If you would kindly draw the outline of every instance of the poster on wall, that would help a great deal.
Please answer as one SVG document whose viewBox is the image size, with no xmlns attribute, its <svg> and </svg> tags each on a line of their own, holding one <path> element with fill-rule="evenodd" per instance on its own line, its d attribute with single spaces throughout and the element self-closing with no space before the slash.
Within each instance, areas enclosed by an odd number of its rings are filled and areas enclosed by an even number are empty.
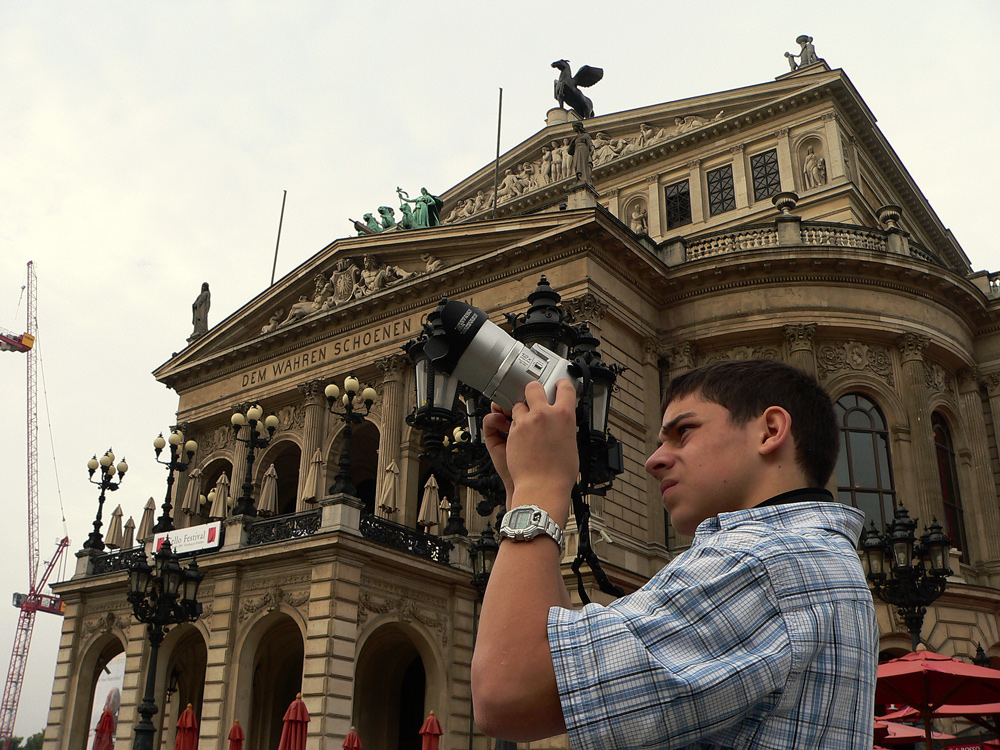
<svg viewBox="0 0 1000 750">
<path fill-rule="evenodd" d="M 97 678 L 94 690 L 87 747 L 91 750 L 110 750 L 113 746 L 117 731 L 118 716 L 125 671 L 126 654 L 122 652 L 110 660 Z"/>
</svg>

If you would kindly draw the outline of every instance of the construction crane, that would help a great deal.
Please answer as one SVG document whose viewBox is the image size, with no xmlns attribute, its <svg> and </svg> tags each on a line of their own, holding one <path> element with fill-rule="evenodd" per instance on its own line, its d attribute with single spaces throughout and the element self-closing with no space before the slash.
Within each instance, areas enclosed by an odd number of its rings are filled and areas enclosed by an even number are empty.
<svg viewBox="0 0 1000 750">
<path fill-rule="evenodd" d="M 13 603 L 20 611 L 19 618 L 0 710 L 0 750 L 9 750 L 25 673 L 36 612 L 40 611 L 63 615 L 65 606 L 59 597 L 42 593 L 59 559 L 69 544 L 69 537 L 64 537 L 59 543 L 41 578 L 37 577 L 39 562 L 38 541 L 37 442 L 37 395 L 36 382 L 37 350 L 33 349 L 37 331 L 36 290 L 37 283 L 33 263 L 29 261 L 27 272 L 27 332 L 18 337 L 0 328 L 0 350 L 20 352 L 27 354 L 27 468 L 28 490 L 28 546 L 29 594 L 14 594 Z"/>
</svg>

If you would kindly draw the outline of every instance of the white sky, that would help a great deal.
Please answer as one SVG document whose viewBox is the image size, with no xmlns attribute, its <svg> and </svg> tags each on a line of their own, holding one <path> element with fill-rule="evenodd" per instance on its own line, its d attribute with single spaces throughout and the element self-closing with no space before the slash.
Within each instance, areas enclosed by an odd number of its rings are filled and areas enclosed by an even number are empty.
<svg viewBox="0 0 1000 750">
<path fill-rule="evenodd" d="M 27 261 L 35 260 L 39 282 L 39 342 L 45 381 L 39 380 L 40 549 L 46 560 L 65 531 L 78 551 L 92 527 L 98 490 L 87 482 L 85 461 L 111 445 L 132 467 L 120 492 L 110 496 L 105 522 L 117 503 L 137 519 L 151 494 L 161 503 L 166 470 L 154 463 L 150 440 L 173 421 L 177 398 L 149 375 L 191 334 L 190 306 L 204 281 L 211 282 L 213 326 L 269 283 L 283 189 L 288 191 L 277 278 L 338 237 L 353 234 L 347 220 L 395 200 L 395 189 L 444 191 L 493 158 L 498 87 L 504 87 L 504 151 L 540 129 L 552 100 L 555 58 L 605 68 L 605 78 L 589 91 L 598 115 L 763 82 L 788 71 L 783 51 L 799 52 L 794 37 L 810 33 L 820 56 L 848 73 L 906 167 L 977 269 L 1000 270 L 1000 256 L 990 243 L 1000 155 L 993 138 L 1000 116 L 999 3 L 963 1 L 800 2 L 534 2 L 342 3 L 313 1 L 31 2 L 13 0 L 0 6 L 0 328 L 25 330 L 25 305 L 18 303 Z M 0 605 L 27 588 L 25 357 L 0 352 L 0 392 L 8 427 L 0 432 L 3 511 L 8 530 Z M 39 614 L 15 732 L 26 736 L 45 726 L 58 642 L 59 618 Z M 0 609 L 0 680 L 9 658 L 18 611 Z"/>
</svg>

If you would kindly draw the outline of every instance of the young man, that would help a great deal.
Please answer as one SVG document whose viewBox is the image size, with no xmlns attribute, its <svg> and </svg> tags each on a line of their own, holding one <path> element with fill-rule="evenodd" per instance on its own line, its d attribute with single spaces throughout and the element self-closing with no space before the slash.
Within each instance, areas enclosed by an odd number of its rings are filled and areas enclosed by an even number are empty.
<svg viewBox="0 0 1000 750">
<path fill-rule="evenodd" d="M 572 611 L 560 569 L 559 533 L 550 527 L 527 542 L 503 540 L 485 596 L 472 668 L 475 719 L 483 732 L 524 742 L 568 731 L 573 750 L 647 747 L 866 750 L 871 747 L 878 635 L 872 599 L 855 549 L 864 515 L 835 501 L 824 488 L 835 466 L 839 437 L 829 397 L 809 376 L 787 365 L 765 360 L 714 363 L 676 378 L 667 388 L 657 450 L 648 458 L 645 469 L 657 479 L 663 503 L 677 531 L 695 536 L 691 546 L 637 591 L 610 604 Z M 540 385 L 532 383 L 509 415 L 496 409 L 484 422 L 484 436 L 507 489 L 508 509 L 534 504 L 562 529 L 568 520 L 571 489 L 577 474 L 573 385 L 562 381 L 550 406 Z"/>
</svg>

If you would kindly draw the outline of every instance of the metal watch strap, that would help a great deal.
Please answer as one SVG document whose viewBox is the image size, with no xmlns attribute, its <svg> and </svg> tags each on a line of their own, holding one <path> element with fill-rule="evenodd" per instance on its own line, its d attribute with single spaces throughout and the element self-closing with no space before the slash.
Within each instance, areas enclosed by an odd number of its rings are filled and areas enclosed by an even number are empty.
<svg viewBox="0 0 1000 750">
<path fill-rule="evenodd" d="M 563 531 L 547 512 L 535 505 L 521 505 L 507 511 L 502 520 L 500 529 L 501 539 L 505 538 L 517 541 L 529 541 L 544 533 L 556 542 L 561 552 L 565 550 L 565 540 Z M 528 510 L 541 512 L 546 520 L 541 524 L 537 523 L 528 528 L 536 533 L 529 535 L 522 535 L 509 528 L 509 518 L 514 512 L 521 510 Z"/>
</svg>

